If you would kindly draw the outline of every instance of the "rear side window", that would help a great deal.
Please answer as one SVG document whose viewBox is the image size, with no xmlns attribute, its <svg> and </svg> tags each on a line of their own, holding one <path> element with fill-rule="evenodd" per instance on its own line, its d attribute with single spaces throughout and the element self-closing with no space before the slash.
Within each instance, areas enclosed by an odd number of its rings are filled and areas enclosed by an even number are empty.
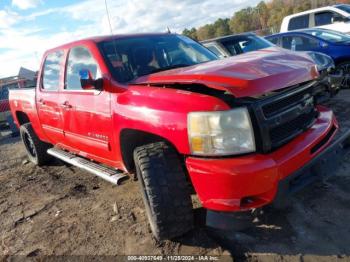
<svg viewBox="0 0 350 262">
<path fill-rule="evenodd" d="M 59 83 L 61 66 L 63 58 L 63 51 L 58 51 L 48 55 L 45 60 L 43 71 L 43 75 L 42 88 L 46 90 L 53 91 L 57 91 L 59 87 Z"/>
<path fill-rule="evenodd" d="M 292 18 L 291 19 L 289 23 L 288 30 L 295 30 L 299 29 L 308 28 L 309 26 L 309 15 L 303 15 L 301 16 L 300 16 Z"/>
<path fill-rule="evenodd" d="M 292 38 L 291 45 L 291 50 L 294 51 L 309 51 L 315 49 L 316 49 L 319 47 L 318 42 L 317 40 L 306 37 L 300 36 L 296 36 Z"/>
<path fill-rule="evenodd" d="M 69 54 L 66 72 L 66 78 L 65 89 L 70 90 L 82 90 L 80 79 L 80 74 L 78 73 L 82 70 L 89 70 L 91 73 L 94 80 L 101 78 L 100 68 L 88 49 L 84 47 L 75 47 L 71 49 Z"/>
</svg>

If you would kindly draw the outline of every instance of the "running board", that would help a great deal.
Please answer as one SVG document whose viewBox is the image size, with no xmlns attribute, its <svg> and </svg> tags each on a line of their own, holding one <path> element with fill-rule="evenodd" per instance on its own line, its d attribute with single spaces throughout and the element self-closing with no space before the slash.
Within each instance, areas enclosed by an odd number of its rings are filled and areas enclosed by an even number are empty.
<svg viewBox="0 0 350 262">
<path fill-rule="evenodd" d="M 88 160 L 55 147 L 47 150 L 47 153 L 63 161 L 80 168 L 91 173 L 96 175 L 109 182 L 118 186 L 123 179 L 129 177 L 121 171 L 101 165 Z"/>
</svg>

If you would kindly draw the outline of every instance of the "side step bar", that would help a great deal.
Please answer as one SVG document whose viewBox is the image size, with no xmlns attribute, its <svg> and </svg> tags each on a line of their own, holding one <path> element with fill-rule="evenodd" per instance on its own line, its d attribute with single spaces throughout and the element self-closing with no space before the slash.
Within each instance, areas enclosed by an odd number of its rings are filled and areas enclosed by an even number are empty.
<svg viewBox="0 0 350 262">
<path fill-rule="evenodd" d="M 109 182 L 118 186 L 123 179 L 129 177 L 121 171 L 101 165 L 88 160 L 84 158 L 80 157 L 55 147 L 47 150 L 47 153 L 63 161 L 96 175 Z"/>
</svg>

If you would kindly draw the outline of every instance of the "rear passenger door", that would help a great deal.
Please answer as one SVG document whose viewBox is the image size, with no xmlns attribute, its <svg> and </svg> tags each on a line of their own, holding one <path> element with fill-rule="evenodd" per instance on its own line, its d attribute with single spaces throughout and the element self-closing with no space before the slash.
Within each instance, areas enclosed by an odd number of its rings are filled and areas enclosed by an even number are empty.
<svg viewBox="0 0 350 262">
<path fill-rule="evenodd" d="M 59 104 L 59 90 L 62 82 L 64 61 L 64 51 L 54 51 L 46 56 L 41 72 L 40 80 L 38 89 L 36 95 L 36 101 L 38 114 L 43 131 L 52 144 L 54 144 L 62 142 L 64 138 L 63 131 L 63 121 L 61 108 Z"/>
<path fill-rule="evenodd" d="M 97 156 L 104 159 L 112 158 L 110 151 L 111 150 L 110 143 L 113 134 L 110 101 L 110 93 L 102 90 L 83 90 L 80 81 L 80 74 L 82 70 L 89 70 L 94 80 L 102 78 L 100 67 L 87 47 L 83 46 L 72 47 L 68 54 L 65 75 L 65 84 L 62 92 L 61 103 L 64 109 L 64 124 L 65 142 L 66 146 L 71 147 L 81 155 L 88 156 Z"/>
</svg>

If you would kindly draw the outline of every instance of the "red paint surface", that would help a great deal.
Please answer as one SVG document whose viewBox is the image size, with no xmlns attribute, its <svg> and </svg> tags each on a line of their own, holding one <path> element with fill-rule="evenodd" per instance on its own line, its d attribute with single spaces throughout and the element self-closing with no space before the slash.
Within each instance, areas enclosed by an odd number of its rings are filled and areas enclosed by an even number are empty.
<svg viewBox="0 0 350 262">
<path fill-rule="evenodd" d="M 10 101 L 12 113 L 17 123 L 16 112 L 25 112 L 29 118 L 40 139 L 70 150 L 81 155 L 117 168 L 125 169 L 120 150 L 120 134 L 123 129 L 134 129 L 158 135 L 174 145 L 178 152 L 186 157 L 186 165 L 195 188 L 204 206 L 210 209 L 232 211 L 263 205 L 271 201 L 274 197 L 278 180 L 290 174 L 315 156 L 309 154 L 309 148 L 323 138 L 335 120 L 331 112 L 320 108 L 321 113 L 315 125 L 309 130 L 278 150 L 268 155 L 252 154 L 235 158 L 207 159 L 190 157 L 187 129 L 187 116 L 189 112 L 204 111 L 227 110 L 229 106 L 217 98 L 206 95 L 163 87 L 168 83 L 200 83 L 212 88 L 228 91 L 237 97 L 254 96 L 314 79 L 318 75 L 311 61 L 300 56 L 280 52 L 276 49 L 256 52 L 185 68 L 166 71 L 137 79 L 130 85 L 120 84 L 114 81 L 96 45 L 106 38 L 96 38 L 76 42 L 48 51 L 44 56 L 55 49 L 63 50 L 66 58 L 70 48 L 79 45 L 88 47 L 100 66 L 104 81 L 104 91 L 67 91 L 63 88 L 64 74 L 61 75 L 61 83 L 57 92 L 43 91 L 40 84 L 41 72 L 36 90 L 15 90 L 10 92 Z M 257 201 L 251 206 L 240 207 L 240 199 L 246 196 L 257 196 Z M 162 87 L 149 87 L 149 83 L 160 84 Z M 61 64 L 63 71 L 65 65 Z"/>
<path fill-rule="evenodd" d="M 273 152 L 265 155 L 259 154 L 253 154 L 234 158 L 216 159 L 207 159 L 192 157 L 186 158 L 186 166 L 197 193 L 204 207 L 214 210 L 227 211 L 236 211 L 265 205 L 271 202 L 274 198 L 277 191 L 277 186 L 279 181 L 298 170 L 323 150 L 327 144 L 317 152 L 311 154 L 310 150 L 324 138 L 333 126 L 339 127 L 332 111 L 320 107 L 320 114 L 314 126 L 284 146 Z M 241 200 L 246 197 L 254 197 L 255 201 L 251 206 L 241 206 Z"/>
</svg>

